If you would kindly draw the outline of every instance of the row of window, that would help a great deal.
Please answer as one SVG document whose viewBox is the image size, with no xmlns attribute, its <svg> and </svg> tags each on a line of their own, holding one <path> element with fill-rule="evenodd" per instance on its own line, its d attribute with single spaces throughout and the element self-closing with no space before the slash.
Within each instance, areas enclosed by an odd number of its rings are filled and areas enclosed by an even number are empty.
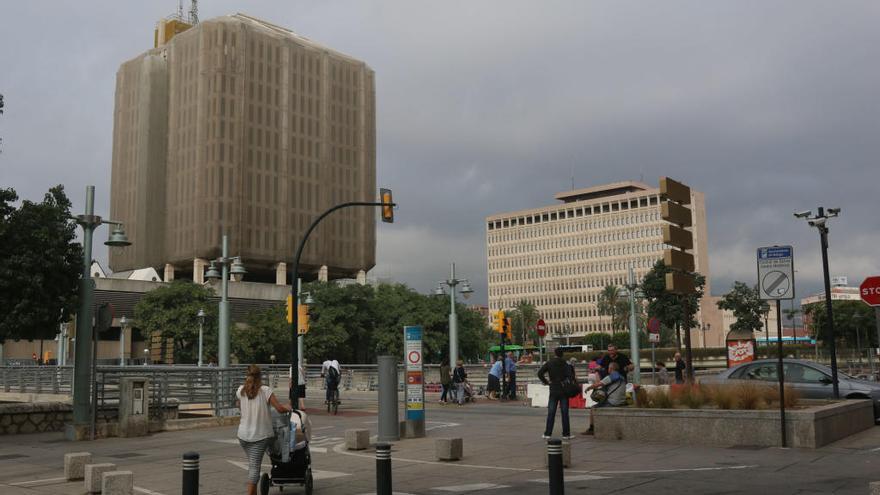
<svg viewBox="0 0 880 495">
<path fill-rule="evenodd" d="M 512 227 L 536 224 L 600 214 L 609 213 L 659 205 L 659 196 L 651 196 L 636 199 L 602 203 L 593 205 L 581 206 L 573 208 L 565 207 L 557 211 L 515 217 L 508 219 L 490 221 L 487 225 L 488 230 L 493 230 Z"/>
<path fill-rule="evenodd" d="M 655 207 L 650 210 L 632 214 L 618 215 L 607 215 L 600 218 L 579 222 L 565 222 L 550 226 L 535 227 L 528 229 L 518 229 L 502 232 L 487 234 L 487 243 L 492 244 L 511 242 L 517 242 L 526 239 L 540 238 L 554 236 L 605 229 L 614 229 L 631 225 L 656 222 L 660 220 L 660 213 Z"/>
</svg>

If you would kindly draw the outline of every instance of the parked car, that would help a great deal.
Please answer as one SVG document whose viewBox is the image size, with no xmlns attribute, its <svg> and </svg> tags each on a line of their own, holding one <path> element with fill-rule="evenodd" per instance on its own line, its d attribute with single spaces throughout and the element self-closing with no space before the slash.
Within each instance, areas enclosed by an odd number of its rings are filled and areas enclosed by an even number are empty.
<svg viewBox="0 0 880 495">
<path fill-rule="evenodd" d="M 783 359 L 785 383 L 791 385 L 806 399 L 829 399 L 834 398 L 830 367 L 810 361 L 794 359 Z M 721 384 L 744 380 L 753 380 L 770 383 L 778 383 L 777 369 L 778 359 L 765 359 L 743 364 L 724 371 L 717 375 L 703 378 L 700 383 Z M 858 379 L 838 371 L 839 396 L 848 399 L 873 399 L 875 420 L 880 419 L 880 383 Z"/>
</svg>

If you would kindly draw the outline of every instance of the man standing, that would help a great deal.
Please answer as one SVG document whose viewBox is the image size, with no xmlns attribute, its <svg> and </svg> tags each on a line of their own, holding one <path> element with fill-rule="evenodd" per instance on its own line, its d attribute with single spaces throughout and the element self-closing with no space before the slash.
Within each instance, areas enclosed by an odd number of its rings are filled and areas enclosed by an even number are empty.
<svg viewBox="0 0 880 495">
<path fill-rule="evenodd" d="M 567 378 L 572 378 L 570 368 L 563 358 L 563 349 L 558 347 L 554 350 L 555 356 L 544 363 L 538 372 L 538 377 L 542 383 L 549 386 L 548 412 L 545 430 L 542 438 L 549 439 L 553 431 L 557 407 L 561 408 L 563 438 L 571 440 L 569 414 L 569 400 L 563 392 L 562 383 Z M 549 372 L 549 381 L 547 376 Z"/>
<path fill-rule="evenodd" d="M 674 355 L 675 367 L 674 371 L 675 381 L 676 384 L 684 384 L 684 372 L 686 368 L 686 364 L 682 358 L 680 352 L 676 352 Z"/>
<path fill-rule="evenodd" d="M 607 354 L 600 358 L 597 362 L 601 369 L 601 373 L 602 377 L 608 376 L 610 364 L 615 362 L 617 365 L 618 371 L 626 382 L 628 372 L 633 370 L 634 366 L 628 357 L 618 352 L 617 346 L 614 344 L 609 344 L 607 348 Z"/>
<path fill-rule="evenodd" d="M 500 354 L 491 367 L 487 379 L 488 399 L 493 400 L 497 399 L 500 391 L 500 385 L 503 372 L 502 367 L 502 357 Z"/>
<path fill-rule="evenodd" d="M 517 362 L 512 351 L 509 351 L 505 360 L 505 369 L 508 375 L 507 388 L 504 392 L 504 397 L 513 400 L 517 400 L 516 389 L 516 374 Z"/>
</svg>

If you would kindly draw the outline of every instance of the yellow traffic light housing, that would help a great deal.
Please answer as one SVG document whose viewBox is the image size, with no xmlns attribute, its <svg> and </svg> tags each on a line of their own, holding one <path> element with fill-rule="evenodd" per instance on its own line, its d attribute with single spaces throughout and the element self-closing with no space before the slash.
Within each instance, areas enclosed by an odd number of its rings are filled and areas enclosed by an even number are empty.
<svg viewBox="0 0 880 495">
<path fill-rule="evenodd" d="M 500 334 L 504 334 L 504 321 L 505 319 L 503 311 L 498 311 L 494 313 L 493 327 L 494 331 Z"/>
<path fill-rule="evenodd" d="M 293 296 L 289 294 L 287 296 L 286 304 L 287 316 L 287 320 L 288 324 L 293 324 Z"/>
<path fill-rule="evenodd" d="M 505 331 L 506 337 L 509 342 L 512 342 L 512 322 L 511 318 L 507 318 L 503 321 L 505 321 Z"/>
<path fill-rule="evenodd" d="M 298 334 L 303 335 L 307 334 L 309 330 L 309 313 L 308 306 L 304 304 L 300 304 L 298 308 Z"/>
<path fill-rule="evenodd" d="M 392 195 L 392 191 L 390 189 L 380 188 L 380 198 L 383 205 L 381 208 L 382 216 L 382 221 L 386 223 L 394 223 L 394 216 Z"/>
</svg>

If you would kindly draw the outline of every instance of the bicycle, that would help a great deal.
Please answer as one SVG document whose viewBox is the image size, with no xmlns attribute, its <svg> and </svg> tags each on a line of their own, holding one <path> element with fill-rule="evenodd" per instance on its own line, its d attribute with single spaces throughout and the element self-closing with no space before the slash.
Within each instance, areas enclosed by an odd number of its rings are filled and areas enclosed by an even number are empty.
<svg viewBox="0 0 880 495">
<path fill-rule="evenodd" d="M 339 399 L 339 390 L 340 389 L 336 388 L 330 391 L 330 399 L 326 400 L 325 402 L 327 406 L 327 412 L 336 415 L 338 412 L 338 407 L 341 402 Z"/>
</svg>

